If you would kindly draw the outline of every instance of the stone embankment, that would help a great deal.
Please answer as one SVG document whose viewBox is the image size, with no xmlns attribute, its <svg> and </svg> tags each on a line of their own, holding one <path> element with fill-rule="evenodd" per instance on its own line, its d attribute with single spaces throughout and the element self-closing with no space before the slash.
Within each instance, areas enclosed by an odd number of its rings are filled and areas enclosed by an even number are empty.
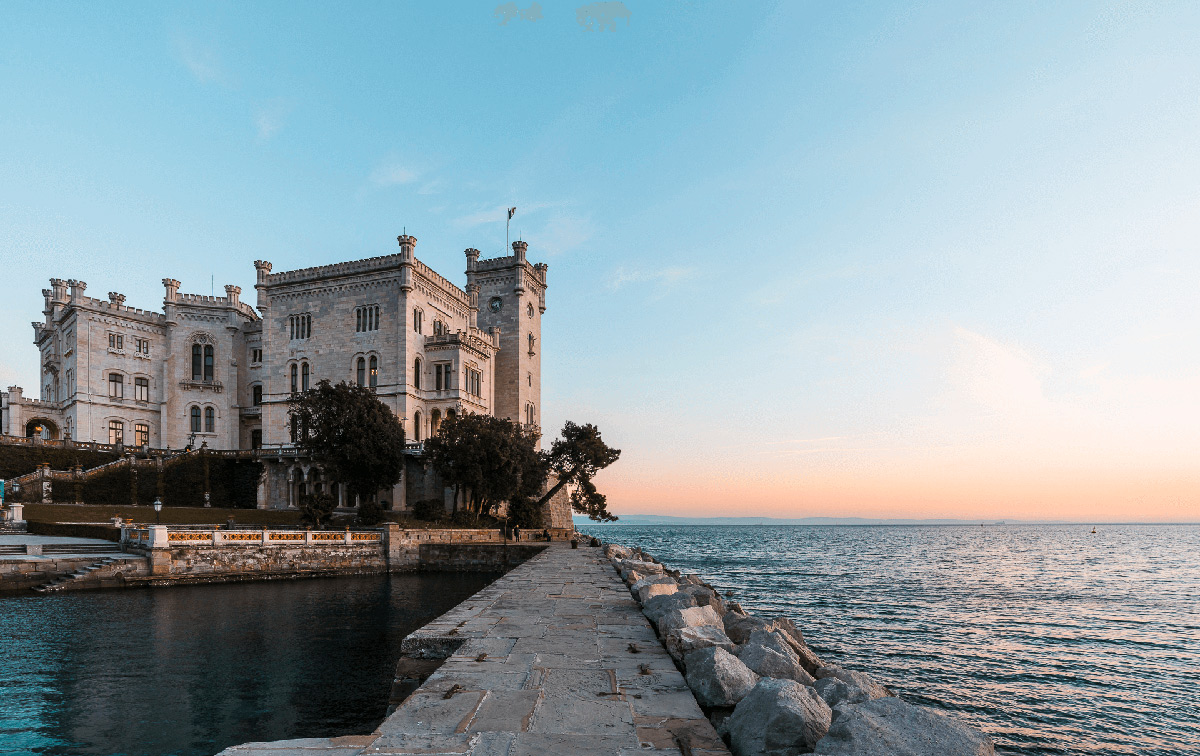
<svg viewBox="0 0 1200 756">
<path fill-rule="evenodd" d="M 604 550 L 649 619 L 701 705 L 735 756 L 788 756 L 811 753 L 836 756 L 992 756 L 995 745 L 984 733 L 950 716 L 904 702 L 866 674 L 822 662 L 808 646 L 792 620 L 755 617 L 721 595 L 697 576 L 670 570 L 640 550 L 609 544 Z"/>
</svg>

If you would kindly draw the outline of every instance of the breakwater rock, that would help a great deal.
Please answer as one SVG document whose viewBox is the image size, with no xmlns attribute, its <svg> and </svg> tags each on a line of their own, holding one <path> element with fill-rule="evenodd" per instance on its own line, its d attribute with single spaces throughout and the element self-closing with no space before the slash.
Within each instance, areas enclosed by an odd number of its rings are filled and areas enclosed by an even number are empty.
<svg viewBox="0 0 1200 756">
<path fill-rule="evenodd" d="M 800 629 L 789 619 L 756 617 L 723 597 L 697 575 L 682 575 L 640 550 L 607 543 L 605 553 L 652 624 L 708 716 L 736 756 L 790 756 L 809 753 L 848 756 L 993 756 L 995 744 L 981 731 L 953 717 L 905 702 L 865 673 L 823 663 L 808 646 Z"/>
</svg>

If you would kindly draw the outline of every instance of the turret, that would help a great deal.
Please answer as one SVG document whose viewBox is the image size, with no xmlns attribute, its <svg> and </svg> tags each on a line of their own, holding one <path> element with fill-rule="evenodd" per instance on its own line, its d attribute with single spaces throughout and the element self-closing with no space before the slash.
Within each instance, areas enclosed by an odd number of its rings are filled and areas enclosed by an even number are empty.
<svg viewBox="0 0 1200 756">
<path fill-rule="evenodd" d="M 512 243 L 512 247 L 517 263 L 523 263 L 526 259 L 526 253 L 528 246 L 526 242 L 519 240 Z"/>
<path fill-rule="evenodd" d="M 400 287 L 403 292 L 410 292 L 413 287 L 413 278 L 412 269 L 415 258 L 414 252 L 417 238 L 402 233 L 397 239 L 401 250 L 400 254 L 402 271 L 401 272 L 401 282 Z"/>
<path fill-rule="evenodd" d="M 42 294 L 44 298 L 44 313 L 48 315 L 53 311 L 53 289 L 43 289 Z"/>
<path fill-rule="evenodd" d="M 123 306 L 126 299 L 125 295 L 115 292 L 108 292 L 108 296 L 110 304 L 117 307 Z"/>
<path fill-rule="evenodd" d="M 255 287 L 257 291 L 257 305 L 260 311 L 265 315 L 269 300 L 265 293 L 265 289 L 267 276 L 271 273 L 273 267 L 271 262 L 261 260 L 257 260 L 253 262 L 256 269 L 256 282 Z"/>
<path fill-rule="evenodd" d="M 469 248 L 465 250 L 467 263 L 466 275 L 467 279 L 466 292 L 468 296 L 470 312 L 468 322 L 472 327 L 477 327 L 477 318 L 479 306 L 479 292 L 480 288 L 476 281 L 476 269 L 480 253 L 479 249 Z"/>
<path fill-rule="evenodd" d="M 52 288 L 52 301 L 55 303 L 65 303 L 66 299 L 66 294 L 67 282 L 62 279 L 50 279 L 50 283 Z"/>
<path fill-rule="evenodd" d="M 165 292 L 164 301 L 168 303 L 175 303 L 178 299 L 178 292 L 181 282 L 175 279 L 163 278 L 162 283 L 165 288 Z"/>
<path fill-rule="evenodd" d="M 70 295 L 71 303 L 80 305 L 85 297 L 85 292 L 87 287 L 87 283 L 81 280 L 71 280 L 67 282 L 70 286 L 71 290 Z"/>
<path fill-rule="evenodd" d="M 259 284 L 265 283 L 266 277 L 271 273 L 273 266 L 270 261 L 256 260 L 254 264 L 257 274 L 256 279 L 256 283 Z"/>
<path fill-rule="evenodd" d="M 241 291 L 241 287 L 234 285 L 225 285 L 224 288 L 230 305 L 236 308 L 239 303 L 239 300 Z"/>
</svg>

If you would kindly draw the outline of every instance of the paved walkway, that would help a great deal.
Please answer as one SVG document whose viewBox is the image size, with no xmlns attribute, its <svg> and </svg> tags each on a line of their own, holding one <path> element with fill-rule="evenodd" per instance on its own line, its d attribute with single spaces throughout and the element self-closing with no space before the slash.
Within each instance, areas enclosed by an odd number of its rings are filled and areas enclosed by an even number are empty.
<svg viewBox="0 0 1200 756">
<path fill-rule="evenodd" d="M 46 536 L 18 533 L 0 535 L 0 547 L 33 545 L 63 547 L 55 549 L 53 553 L 37 555 L 0 553 L 0 562 L 36 562 L 80 558 L 95 556 L 95 551 L 100 548 L 114 552 L 120 552 L 120 545 L 115 542 L 99 539 L 57 536 Z M 87 547 L 77 550 L 70 550 L 65 547 Z"/>
<path fill-rule="evenodd" d="M 576 754 L 582 756 L 714 756 L 728 753 L 649 624 L 600 549 L 553 546 L 406 639 L 405 651 L 465 640 L 455 653 L 371 735 L 247 744 L 226 749 L 222 756 L 323 756 L 467 754 L 474 756 L 531 756 L 543 754 Z"/>
</svg>

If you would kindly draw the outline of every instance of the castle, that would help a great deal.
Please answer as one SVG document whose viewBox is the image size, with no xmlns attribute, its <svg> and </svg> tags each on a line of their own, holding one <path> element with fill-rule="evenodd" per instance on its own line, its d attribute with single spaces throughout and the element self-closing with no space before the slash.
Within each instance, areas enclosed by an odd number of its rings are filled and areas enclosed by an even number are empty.
<svg viewBox="0 0 1200 756">
<path fill-rule="evenodd" d="M 270 262 L 256 261 L 256 308 L 240 301 L 241 288 L 228 284 L 224 298 L 181 293 L 178 280 L 166 279 L 162 312 L 126 307 L 124 295 L 110 291 L 106 301 L 87 296 L 84 281 L 52 279 L 45 295 L 44 320 L 32 323 L 41 361 L 40 399 L 26 398 L 19 386 L 0 393 L 0 432 L 9 435 L 98 442 L 122 446 L 179 449 L 204 445 L 215 450 L 258 450 L 267 472 L 260 490 L 260 506 L 293 506 L 300 491 L 322 486 L 319 473 L 296 454 L 288 411 L 288 398 L 324 379 L 369 387 L 402 421 L 408 441 L 418 444 L 435 432 L 444 418 L 461 413 L 487 413 L 532 426 L 540 425 L 540 322 L 546 307 L 547 265 L 526 260 L 527 243 L 513 242 L 511 256 L 482 260 L 477 249 L 466 249 L 466 289 L 459 288 L 415 257 L 416 238 L 401 234 L 398 254 L 275 273 Z M 382 495 L 386 506 L 403 507 L 420 481 L 409 481 Z M 425 481 L 425 493 L 443 494 L 434 482 Z"/>
</svg>

